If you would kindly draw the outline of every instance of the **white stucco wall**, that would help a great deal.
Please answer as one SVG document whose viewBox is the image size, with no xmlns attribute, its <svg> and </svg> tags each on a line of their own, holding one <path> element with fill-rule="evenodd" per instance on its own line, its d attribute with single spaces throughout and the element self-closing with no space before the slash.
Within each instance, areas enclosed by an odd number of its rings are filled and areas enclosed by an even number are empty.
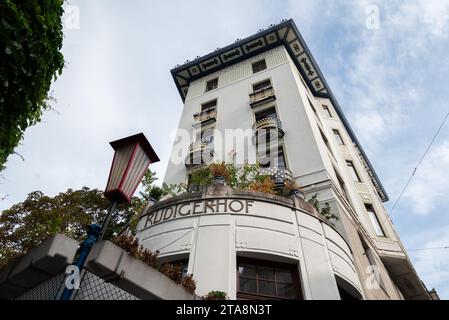
<svg viewBox="0 0 449 320">
<path fill-rule="evenodd" d="M 314 97 L 306 86 L 290 57 L 284 47 L 278 47 L 252 58 L 236 64 L 208 76 L 192 82 L 182 112 L 179 128 L 190 131 L 192 137 L 181 142 L 186 150 L 193 139 L 193 115 L 200 111 L 202 103 L 217 99 L 217 120 L 215 124 L 216 129 L 223 133 L 227 129 L 251 129 L 255 119 L 254 112 L 268 106 L 274 106 L 284 129 L 283 145 L 287 164 L 293 175 L 301 185 L 306 186 L 308 195 L 317 194 L 321 203 L 331 203 L 337 215 L 345 215 L 347 219 L 339 219 L 338 229 L 350 242 L 356 254 L 363 254 L 358 236 L 358 228 L 368 235 L 382 272 L 382 278 L 389 279 L 388 273 L 381 261 L 382 256 L 405 257 L 403 246 L 374 187 L 357 150 L 332 104 L 328 99 Z M 252 91 L 252 85 L 269 78 L 276 94 L 276 101 L 252 110 L 249 96 Z M 183 164 L 169 162 L 165 178 L 166 183 L 185 183 L 187 179 L 187 169 Z M 387 237 L 377 237 L 365 209 L 364 203 L 372 203 Z M 267 61 L 267 69 L 252 75 L 251 64 L 263 58 Z M 225 158 L 233 148 L 232 145 L 222 149 L 216 140 L 216 160 Z M 352 161 L 362 182 L 354 182 L 346 165 L 346 160 Z M 340 192 L 335 169 L 344 181 L 349 201 L 344 201 Z M 218 88 L 205 94 L 206 81 L 219 77 Z M 334 138 L 333 129 L 338 129 L 346 145 L 340 146 Z M 365 266 L 354 259 L 359 275 L 365 275 Z M 315 243 L 306 243 L 303 250 L 320 250 Z M 398 296 L 391 281 L 386 281 L 390 283 L 388 290 L 391 297 Z M 321 137 L 320 129 L 327 138 L 332 152 L 331 153 Z M 338 261 L 342 255 L 331 250 L 332 261 Z M 329 107 L 332 117 L 328 116 L 322 108 L 323 103 Z M 176 237 L 180 231 L 171 231 L 163 237 Z M 249 152 L 255 154 L 255 144 L 249 143 Z M 235 226 L 236 221 L 232 221 L 227 225 L 238 230 L 240 226 Z M 238 231 L 233 236 L 245 238 L 245 233 Z M 308 100 L 312 102 L 318 114 L 313 113 Z M 343 264 L 339 267 L 344 269 L 349 267 Z M 226 260 L 227 265 L 235 262 Z M 201 231 L 201 226 L 193 226 Z M 344 279 L 352 283 L 354 279 Z M 345 233 L 354 233 L 348 237 Z"/>
<path fill-rule="evenodd" d="M 159 250 L 161 257 L 189 257 L 188 273 L 192 273 L 197 282 L 197 295 L 203 295 L 214 290 L 226 291 L 232 299 L 236 298 L 237 289 L 236 256 L 249 256 L 254 258 L 298 264 L 304 299 L 340 299 L 335 278 L 336 274 L 346 279 L 361 292 L 361 288 L 348 244 L 338 233 L 325 223 L 309 213 L 291 207 L 264 201 L 254 201 L 248 213 L 219 212 L 194 215 L 192 214 L 145 227 L 147 217 L 142 217 L 139 223 L 137 236 L 143 245 L 153 251 Z M 192 200 L 186 200 L 175 205 L 192 202 Z M 191 208 L 192 204 L 187 204 L 184 208 Z M 230 199 L 240 199 L 231 195 Z"/>
</svg>

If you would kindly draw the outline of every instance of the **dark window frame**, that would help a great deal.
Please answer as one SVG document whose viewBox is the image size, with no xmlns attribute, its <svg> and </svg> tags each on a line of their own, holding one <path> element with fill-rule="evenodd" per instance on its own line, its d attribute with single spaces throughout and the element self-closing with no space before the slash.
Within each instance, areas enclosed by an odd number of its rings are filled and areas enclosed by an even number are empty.
<svg viewBox="0 0 449 320">
<path fill-rule="evenodd" d="M 382 225 L 378 215 L 377 214 L 376 210 L 375 210 L 373 205 L 369 203 L 364 203 L 365 209 L 368 215 L 368 217 L 376 235 L 377 236 L 383 238 L 387 238 L 387 236 L 384 228 Z M 371 212 L 372 214 L 372 215 L 382 234 L 381 235 L 377 233 L 376 228 L 370 215 Z"/>
<path fill-rule="evenodd" d="M 218 84 L 219 78 L 217 77 L 207 81 L 206 84 L 206 88 L 205 92 L 208 92 L 214 90 L 218 88 Z M 209 85 L 212 84 L 212 86 Z"/>
<path fill-rule="evenodd" d="M 201 104 L 201 113 L 210 112 L 208 111 L 215 110 L 217 107 L 218 100 L 214 99 L 207 102 Z"/>
<path fill-rule="evenodd" d="M 237 299 L 265 300 L 304 300 L 303 296 L 301 282 L 299 274 L 298 264 L 289 264 L 244 257 L 237 257 L 236 271 L 237 291 Z M 240 278 L 248 279 L 256 281 L 256 291 L 258 291 L 259 282 L 267 282 L 274 283 L 274 287 L 276 294 L 274 295 L 246 292 L 240 290 Z M 290 298 L 279 296 L 277 292 L 278 284 L 285 285 L 291 285 L 293 286 L 295 298 Z M 240 264 L 247 264 L 256 267 L 256 277 L 244 276 L 240 276 L 239 269 Z M 263 279 L 259 280 L 259 274 L 257 268 L 266 268 L 273 269 L 274 280 Z M 292 282 L 282 281 L 277 281 L 276 276 L 276 272 L 277 270 L 285 272 L 286 271 L 290 272 L 292 277 Z"/>
<path fill-rule="evenodd" d="M 328 139 L 324 133 L 321 129 L 322 128 L 319 128 L 320 134 L 322 138 L 322 139 L 326 146 L 332 156 L 335 161 L 336 159 L 331 146 Z"/>
<path fill-rule="evenodd" d="M 252 85 L 253 93 L 255 93 L 268 89 L 272 87 L 272 84 L 270 79 L 267 79 L 256 83 Z"/>
<path fill-rule="evenodd" d="M 346 164 L 351 173 L 351 177 L 354 181 L 355 182 L 362 183 L 362 181 L 358 172 L 355 166 L 353 161 L 349 160 L 346 160 Z"/>
<path fill-rule="evenodd" d="M 285 170 L 288 169 L 288 164 L 287 162 L 285 149 L 284 145 L 279 145 L 277 151 L 273 148 L 272 150 L 268 145 L 264 150 L 257 150 L 259 151 L 258 156 L 259 164 L 261 168 L 274 168 L 274 167 Z M 274 166 L 275 163 L 273 163 L 274 159 L 280 160 L 278 159 L 282 158 L 283 166 L 279 165 L 280 161 L 277 161 L 277 166 Z M 276 153 L 276 155 L 272 157 L 272 153 Z"/>
<path fill-rule="evenodd" d="M 253 63 L 252 64 L 252 70 L 253 74 L 260 72 L 267 69 L 267 66 L 265 58 L 260 60 Z"/>
<path fill-rule="evenodd" d="M 349 197 L 348 192 L 347 192 L 345 183 L 341 177 L 341 176 L 338 172 L 334 166 L 334 172 L 336 176 L 339 186 L 343 195 L 345 199 L 345 200 L 349 202 Z"/>
<path fill-rule="evenodd" d="M 307 98 L 310 106 L 315 114 L 317 117 L 318 115 L 318 113 L 314 105 L 310 99 L 311 98 Z"/>
<path fill-rule="evenodd" d="M 345 145 L 345 143 L 341 135 L 339 130 L 337 129 L 333 129 L 333 132 L 338 144 L 341 145 Z"/>
<path fill-rule="evenodd" d="M 322 105 L 323 110 L 326 112 L 328 117 L 333 118 L 333 116 L 331 112 L 329 107 L 326 105 Z"/>
<path fill-rule="evenodd" d="M 273 106 L 254 113 L 256 122 L 265 118 L 271 118 L 278 119 L 277 111 L 275 106 Z M 273 116 L 260 116 L 263 115 L 268 115 L 271 111 L 271 114 L 274 114 L 274 118 Z M 273 111 L 275 112 L 272 112 Z"/>
</svg>

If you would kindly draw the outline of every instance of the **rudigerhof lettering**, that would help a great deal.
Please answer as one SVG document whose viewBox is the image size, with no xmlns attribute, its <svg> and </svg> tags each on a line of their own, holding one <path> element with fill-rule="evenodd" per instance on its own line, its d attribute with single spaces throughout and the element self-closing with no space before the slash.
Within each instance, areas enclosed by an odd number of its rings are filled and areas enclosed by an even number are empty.
<svg viewBox="0 0 449 320">
<path fill-rule="evenodd" d="M 242 213 L 249 214 L 250 209 L 253 205 L 254 201 L 250 200 L 228 199 L 206 199 L 204 200 L 200 200 L 188 202 L 151 211 L 146 217 L 145 228 L 156 224 L 181 217 L 184 217 L 192 215 L 221 213 Z"/>
</svg>

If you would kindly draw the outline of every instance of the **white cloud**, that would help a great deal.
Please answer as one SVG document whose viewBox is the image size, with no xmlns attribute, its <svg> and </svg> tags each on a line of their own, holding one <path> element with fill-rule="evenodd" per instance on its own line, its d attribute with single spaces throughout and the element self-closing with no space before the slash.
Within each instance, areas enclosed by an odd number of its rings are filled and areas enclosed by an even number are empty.
<svg viewBox="0 0 449 320">
<path fill-rule="evenodd" d="M 435 249 L 438 248 L 447 247 L 449 244 L 449 225 L 442 226 L 443 227 L 415 235 L 413 243 L 410 249 L 432 249 L 430 250 L 413 250 L 409 251 L 414 266 L 420 276 L 428 288 L 429 289 L 436 288 L 438 293 L 442 299 L 449 299 L 449 249 Z"/>
<path fill-rule="evenodd" d="M 348 12 L 345 21 L 346 26 L 351 32 L 343 42 L 347 49 L 339 53 L 345 55 L 341 60 L 347 63 L 340 67 L 346 70 L 346 82 L 341 82 L 340 75 L 334 76 L 338 96 L 343 95 L 343 106 L 348 112 L 358 135 L 371 154 L 377 154 L 382 151 L 382 145 L 395 133 L 405 128 L 413 121 L 411 112 L 429 104 L 424 102 L 426 97 L 423 87 L 423 76 L 429 76 L 429 68 L 446 68 L 440 65 L 434 49 L 449 35 L 449 2 L 445 1 L 421 0 L 417 1 L 352 1 L 346 4 Z M 381 17 L 380 30 L 370 30 L 364 26 L 367 18 L 365 8 L 371 4 L 378 5 Z M 445 49 L 439 60 L 445 61 Z M 432 62 L 425 58 L 432 55 Z"/>
<path fill-rule="evenodd" d="M 449 191 L 449 140 L 447 140 L 436 147 L 430 152 L 421 166 L 416 173 L 413 181 L 404 195 L 404 202 L 408 202 L 408 207 L 410 207 L 413 213 L 420 215 L 428 215 L 433 212 L 434 209 L 440 206 L 449 204 L 448 189 Z"/>
</svg>

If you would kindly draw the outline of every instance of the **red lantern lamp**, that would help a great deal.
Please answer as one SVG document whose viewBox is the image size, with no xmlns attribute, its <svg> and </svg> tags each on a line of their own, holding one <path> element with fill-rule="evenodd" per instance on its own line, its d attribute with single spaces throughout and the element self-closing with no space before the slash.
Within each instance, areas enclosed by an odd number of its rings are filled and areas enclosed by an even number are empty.
<svg viewBox="0 0 449 320">
<path fill-rule="evenodd" d="M 112 202 L 120 203 L 129 202 L 151 163 L 161 161 L 142 132 L 135 135 L 111 142 L 110 143 L 115 152 L 107 184 L 104 195 Z"/>
</svg>

